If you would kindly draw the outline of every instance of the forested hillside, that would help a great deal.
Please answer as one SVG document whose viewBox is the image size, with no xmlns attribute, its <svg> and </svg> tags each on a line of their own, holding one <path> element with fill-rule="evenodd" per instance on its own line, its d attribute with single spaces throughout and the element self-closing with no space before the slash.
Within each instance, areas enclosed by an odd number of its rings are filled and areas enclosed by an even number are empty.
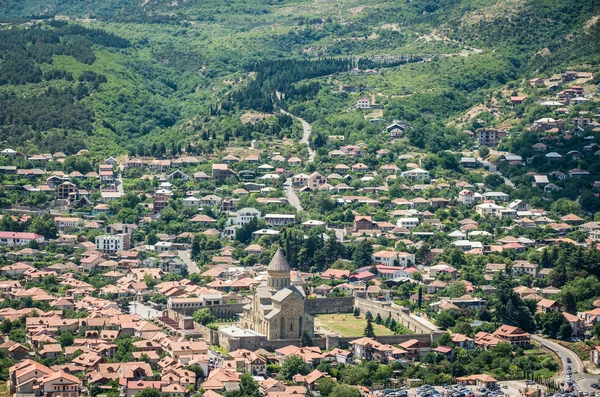
<svg viewBox="0 0 600 397">
<path fill-rule="evenodd" d="M 308 2 L 303 0 L 201 1 L 78 1 L 0 0 L 0 18 L 5 22 L 0 31 L 0 139 L 16 149 L 72 153 L 87 147 L 100 155 L 111 152 L 147 152 L 153 143 L 172 142 L 200 153 L 228 145 L 231 139 L 257 138 L 274 130 L 267 122 L 251 128 L 242 124 L 239 116 L 249 110 L 272 112 L 281 106 L 315 123 L 315 139 L 351 128 L 357 139 L 369 134 L 375 126 L 361 126 L 361 120 L 344 112 L 353 102 L 353 96 L 339 90 L 340 86 L 360 87 L 380 93 L 386 119 L 403 119 L 414 125 L 409 134 L 410 144 L 433 151 L 462 147 L 470 138 L 447 123 L 477 104 L 487 101 L 494 90 L 509 89 L 513 82 L 531 78 L 534 73 L 548 75 L 576 65 L 595 72 L 600 57 L 600 28 L 593 17 L 600 13 L 600 6 L 596 0 L 445 0 Z"/>
</svg>

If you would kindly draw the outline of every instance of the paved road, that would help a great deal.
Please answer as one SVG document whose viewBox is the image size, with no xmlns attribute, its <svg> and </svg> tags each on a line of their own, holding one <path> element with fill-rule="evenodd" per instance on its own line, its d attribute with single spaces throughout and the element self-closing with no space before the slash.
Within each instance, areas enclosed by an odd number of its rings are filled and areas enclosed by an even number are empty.
<svg viewBox="0 0 600 397">
<path fill-rule="evenodd" d="M 286 194 L 287 199 L 290 205 L 292 205 L 298 211 L 303 211 L 300 201 L 296 193 L 293 188 L 293 185 L 292 178 L 287 178 L 285 183 L 284 186 L 284 190 Z"/>
<path fill-rule="evenodd" d="M 178 253 L 179 258 L 183 260 L 186 265 L 188 270 L 188 274 L 196 273 L 200 273 L 200 271 L 196 263 L 192 260 L 190 256 L 191 254 L 190 250 L 179 250 Z"/>
<path fill-rule="evenodd" d="M 303 129 L 303 135 L 299 143 L 308 145 L 308 162 L 310 163 L 314 161 L 315 156 L 315 152 L 310 146 L 309 140 L 312 129 L 312 125 L 305 120 L 290 113 L 282 109 L 281 108 L 281 113 L 286 114 L 300 121 L 302 125 Z"/>
<path fill-rule="evenodd" d="M 504 183 L 508 186 L 514 189 L 515 185 L 507 178 L 502 175 L 500 171 L 498 171 L 496 166 L 493 164 L 485 160 L 480 159 L 480 162 L 489 169 L 489 171 L 495 174 L 499 175 L 504 179 Z"/>
<path fill-rule="evenodd" d="M 124 163 L 119 163 L 119 170 L 116 175 L 115 178 L 115 184 L 118 192 L 122 194 L 124 194 L 124 191 L 122 177 L 122 172 L 124 165 Z"/>
<path fill-rule="evenodd" d="M 572 380 L 577 383 L 583 392 L 592 392 L 597 391 L 591 387 L 591 383 L 597 383 L 598 379 L 598 376 L 585 373 L 585 366 L 583 362 L 577 354 L 571 350 L 553 341 L 534 335 L 533 334 L 532 339 L 556 353 L 561 358 L 563 370 L 559 378 L 561 382 L 565 380 L 567 367 L 570 366 L 573 370 L 577 370 L 577 373 L 572 374 Z M 566 359 L 571 359 L 569 364 Z"/>
</svg>

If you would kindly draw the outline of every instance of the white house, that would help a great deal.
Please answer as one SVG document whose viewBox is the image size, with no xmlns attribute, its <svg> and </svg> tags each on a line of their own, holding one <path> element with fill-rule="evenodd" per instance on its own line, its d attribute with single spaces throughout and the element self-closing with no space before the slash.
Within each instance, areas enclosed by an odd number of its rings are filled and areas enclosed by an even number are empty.
<svg viewBox="0 0 600 397">
<path fill-rule="evenodd" d="M 243 208 L 237 211 L 236 222 L 237 225 L 243 225 L 248 223 L 254 218 L 260 218 L 260 213 L 261 212 L 256 209 L 252 208 Z"/>
<path fill-rule="evenodd" d="M 357 99 L 356 107 L 360 109 L 367 109 L 371 108 L 371 102 L 369 98 L 365 97 L 358 100 Z"/>
<path fill-rule="evenodd" d="M 383 250 L 385 251 L 379 251 L 373 254 L 372 257 L 373 261 L 376 263 L 382 264 L 386 266 L 393 266 L 395 261 L 398 259 L 398 252 L 391 251 L 387 251 Z"/>
<path fill-rule="evenodd" d="M 187 207 L 194 206 L 200 206 L 200 199 L 199 199 L 195 197 L 185 197 L 187 198 L 183 199 L 183 206 Z"/>
<path fill-rule="evenodd" d="M 21 246 L 29 244 L 33 239 L 39 243 L 44 243 L 44 237 L 40 235 L 34 233 L 22 232 L 0 232 L 0 245 L 7 245 L 11 247 L 17 246 Z"/>
<path fill-rule="evenodd" d="M 129 235 L 125 233 L 126 234 L 105 235 L 97 236 L 95 240 L 96 244 L 96 249 L 104 253 L 114 253 L 118 251 L 123 251 L 129 249 Z"/>
<path fill-rule="evenodd" d="M 407 229 L 411 229 L 417 227 L 419 224 L 419 219 L 415 217 L 404 217 L 406 218 L 402 218 L 398 219 L 397 224 L 398 227 L 406 228 Z"/>
<path fill-rule="evenodd" d="M 406 171 L 402 172 L 401 175 L 403 178 L 408 179 L 412 181 L 422 182 L 423 181 L 429 181 L 430 179 L 430 173 L 427 171 L 420 168 L 416 168 Z"/>
<path fill-rule="evenodd" d="M 504 208 L 493 203 L 483 203 L 476 206 L 476 211 L 479 215 L 484 216 L 488 216 L 495 215 L 500 209 L 504 209 Z"/>
<path fill-rule="evenodd" d="M 295 215 L 293 214 L 266 214 L 263 218 L 268 225 L 271 226 L 284 226 L 291 223 L 295 222 Z"/>
</svg>

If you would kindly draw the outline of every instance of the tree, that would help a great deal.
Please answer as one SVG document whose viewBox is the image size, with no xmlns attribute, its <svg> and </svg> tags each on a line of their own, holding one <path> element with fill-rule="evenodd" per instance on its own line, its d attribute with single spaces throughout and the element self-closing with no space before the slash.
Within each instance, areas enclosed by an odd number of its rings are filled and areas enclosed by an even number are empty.
<svg viewBox="0 0 600 397">
<path fill-rule="evenodd" d="M 486 186 L 493 189 L 498 187 L 499 186 L 504 183 L 504 180 L 502 176 L 497 174 L 489 174 L 489 175 L 485 177 L 484 182 Z"/>
<path fill-rule="evenodd" d="M 379 325 L 381 325 L 383 321 L 383 320 L 380 314 L 378 313 L 376 317 L 375 318 L 375 323 Z"/>
<path fill-rule="evenodd" d="M 594 326 L 593 325 L 592 333 L 598 341 L 599 339 L 600 341 L 600 322 L 596 322 Z"/>
<path fill-rule="evenodd" d="M 281 367 L 278 376 L 281 380 L 292 380 L 293 376 L 297 374 L 306 375 L 311 372 L 311 369 L 307 363 L 301 357 L 296 355 L 291 356 L 286 358 Z"/>
<path fill-rule="evenodd" d="M 575 295 L 572 291 L 566 291 L 563 295 L 562 299 L 563 301 L 564 310 L 568 313 L 572 314 L 576 314 L 577 312 L 577 303 Z"/>
<path fill-rule="evenodd" d="M 333 389 L 330 395 L 328 396 L 333 397 L 361 397 L 362 395 L 360 391 L 356 388 L 348 385 L 342 384 L 337 384 Z"/>
<path fill-rule="evenodd" d="M 204 372 L 201 366 L 197 364 L 193 364 L 188 366 L 187 365 L 186 369 L 195 373 L 196 377 L 197 381 L 198 380 L 204 377 Z"/>
<path fill-rule="evenodd" d="M 479 156 L 483 159 L 487 157 L 489 155 L 490 151 L 488 146 L 484 145 L 481 145 L 478 150 Z"/>
<path fill-rule="evenodd" d="M 446 332 L 439 337 L 438 341 L 437 341 L 439 345 L 446 346 L 450 346 L 453 342 L 452 343 L 452 338 L 449 333 Z"/>
<path fill-rule="evenodd" d="M 58 338 L 58 341 L 63 348 L 68 346 L 72 346 L 74 343 L 74 337 L 72 333 L 68 331 L 64 331 L 62 332 L 61 332 Z"/>
<path fill-rule="evenodd" d="M 37 217 L 33 219 L 29 228 L 29 231 L 41 235 L 47 239 L 53 239 L 57 238 L 58 234 L 58 229 L 53 217 L 50 215 L 45 215 L 42 217 Z"/>
<path fill-rule="evenodd" d="M 354 317 L 356 317 L 360 316 L 360 309 L 357 307 L 355 307 L 353 313 Z"/>
<path fill-rule="evenodd" d="M 418 291 L 418 308 L 421 309 L 423 300 L 422 287 L 423 286 L 419 286 Z"/>
<path fill-rule="evenodd" d="M 571 338 L 573 330 L 572 327 L 568 321 L 561 324 L 561 325 L 557 334 L 558 339 L 566 340 L 570 338 Z"/>
<path fill-rule="evenodd" d="M 364 330 L 364 336 L 371 338 L 374 338 L 375 336 L 374 328 L 372 324 L 372 319 L 367 319 L 367 324 Z"/>
<path fill-rule="evenodd" d="M 365 315 L 366 322 L 367 321 L 373 321 L 373 316 L 371 312 L 369 311 L 367 311 Z"/>
<path fill-rule="evenodd" d="M 304 347 L 309 346 L 313 346 L 314 344 L 312 339 L 309 335 L 306 330 L 304 330 L 301 336 L 301 346 Z"/>
<path fill-rule="evenodd" d="M 337 383 L 332 380 L 331 378 L 327 377 L 320 379 L 317 384 L 316 390 L 324 397 L 328 397 L 331 393 L 337 384 Z"/>
<path fill-rule="evenodd" d="M 254 380 L 250 374 L 245 373 L 241 377 L 240 385 L 238 390 L 227 392 L 225 394 L 226 397 L 259 397 L 263 395 L 260 392 L 258 383 Z"/>
<path fill-rule="evenodd" d="M 352 254 L 352 258 L 357 267 L 361 268 L 362 267 L 367 267 L 372 264 L 372 260 L 373 248 L 372 244 L 365 240 L 363 240 L 355 247 Z"/>
<path fill-rule="evenodd" d="M 192 316 L 194 320 L 195 321 L 203 325 L 208 325 L 206 324 L 213 323 L 216 319 L 216 318 L 208 308 L 204 308 L 206 309 L 200 309 L 194 312 Z"/>
<path fill-rule="evenodd" d="M 142 397 L 161 397 L 161 394 L 158 389 L 150 387 L 146 387 L 135 396 Z"/>
<path fill-rule="evenodd" d="M 569 326 L 569 323 L 562 313 L 558 312 L 552 312 L 550 313 L 545 313 L 537 315 L 539 326 L 543 333 L 552 339 L 556 339 L 561 326 L 565 323 Z"/>
<path fill-rule="evenodd" d="M 447 329 L 453 327 L 456 323 L 456 322 L 453 316 L 449 313 L 445 311 L 441 311 L 436 317 L 436 322 L 438 326 L 444 329 Z"/>
</svg>

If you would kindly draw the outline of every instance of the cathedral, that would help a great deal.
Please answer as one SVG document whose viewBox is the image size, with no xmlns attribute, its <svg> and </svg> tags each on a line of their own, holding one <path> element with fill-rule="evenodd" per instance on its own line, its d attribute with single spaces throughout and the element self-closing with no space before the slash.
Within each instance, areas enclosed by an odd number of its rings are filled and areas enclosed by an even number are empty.
<svg viewBox="0 0 600 397">
<path fill-rule="evenodd" d="M 265 335 L 268 340 L 291 339 L 299 339 L 305 330 L 310 337 L 314 337 L 314 316 L 305 312 L 305 293 L 302 286 L 302 279 L 298 274 L 290 281 L 291 270 L 283 253 L 279 247 L 267 268 L 268 276 L 267 285 L 259 285 L 253 292 L 250 303 L 244 307 L 244 311 L 240 319 L 242 328 L 250 329 Z"/>
</svg>

